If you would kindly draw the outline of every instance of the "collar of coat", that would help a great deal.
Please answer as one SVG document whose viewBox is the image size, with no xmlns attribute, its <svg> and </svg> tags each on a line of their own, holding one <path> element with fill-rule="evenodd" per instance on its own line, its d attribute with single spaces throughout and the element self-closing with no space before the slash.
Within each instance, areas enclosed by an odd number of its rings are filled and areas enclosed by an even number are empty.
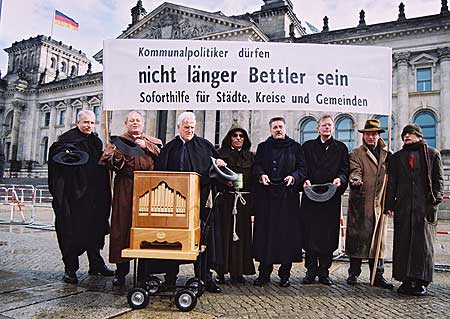
<svg viewBox="0 0 450 319">
<path fill-rule="evenodd" d="M 380 138 L 378 142 L 378 146 L 380 146 L 380 159 L 382 163 L 384 161 L 386 157 L 388 152 L 389 152 L 387 146 L 382 138 Z M 374 164 L 378 166 L 378 161 L 376 158 L 365 143 L 364 144 L 364 140 L 363 143 L 362 147 L 365 151 L 368 156 L 374 163 Z"/>
</svg>

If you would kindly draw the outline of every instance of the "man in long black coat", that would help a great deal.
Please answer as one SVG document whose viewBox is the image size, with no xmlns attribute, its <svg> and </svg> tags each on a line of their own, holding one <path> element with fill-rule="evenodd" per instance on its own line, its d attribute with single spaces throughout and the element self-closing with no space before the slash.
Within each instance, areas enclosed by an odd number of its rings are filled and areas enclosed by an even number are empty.
<svg viewBox="0 0 450 319">
<path fill-rule="evenodd" d="M 394 154 L 389 161 L 388 174 L 388 184 L 385 208 L 388 214 L 394 215 L 393 277 L 403 284 L 397 289 L 398 293 L 420 296 L 427 295 L 427 286 L 432 281 L 434 265 L 434 254 L 433 243 L 435 239 L 436 231 L 438 206 L 443 198 L 443 169 L 440 154 L 437 150 L 428 146 L 424 140 L 421 128 L 413 123 L 404 127 L 401 137 L 404 142 L 403 148 Z"/>
<path fill-rule="evenodd" d="M 254 155 L 250 150 L 251 146 L 251 142 L 246 130 L 236 126 L 231 128 L 223 140 L 221 147 L 218 152 L 222 159 L 226 162 L 228 167 L 235 172 L 242 174 L 242 187 L 236 190 L 233 184 L 224 187 L 223 194 L 219 202 L 219 214 L 215 218 L 220 220 L 220 228 L 218 232 L 220 237 L 219 242 L 223 244 L 223 263 L 217 266 L 216 270 L 219 275 L 217 281 L 224 284 L 225 280 L 224 274 L 230 273 L 231 282 L 236 283 L 244 283 L 245 279 L 242 275 L 251 275 L 255 274 L 255 269 L 252 254 L 252 226 L 251 217 L 253 214 L 250 192 L 253 183 L 252 178 L 252 168 L 254 161 Z"/>
<path fill-rule="evenodd" d="M 95 124 L 95 114 L 91 111 L 84 110 L 79 112 L 77 120 L 77 126 L 61 135 L 57 141 L 50 147 L 48 167 L 48 183 L 50 192 L 53 197 L 52 205 L 55 213 L 55 226 L 59 245 L 65 267 L 65 274 L 63 280 L 68 283 L 77 283 L 76 271 L 79 267 L 78 257 L 86 251 L 89 261 L 89 274 L 96 275 L 112 276 L 114 272 L 106 267 L 100 252 L 104 245 L 104 238 L 109 232 L 109 219 L 111 199 L 110 183 L 108 171 L 104 167 L 97 165 L 102 153 L 102 142 L 93 131 Z M 89 156 L 87 163 L 80 165 L 66 165 L 53 161 L 54 155 L 67 150 L 85 151 Z"/>
<path fill-rule="evenodd" d="M 260 262 L 258 277 L 253 284 L 261 287 L 270 281 L 270 277 L 274 264 L 281 264 L 278 272 L 281 287 L 288 287 L 292 262 L 302 260 L 302 252 L 299 201 L 299 190 L 305 179 L 305 163 L 303 151 L 301 145 L 286 135 L 285 120 L 281 117 L 271 118 L 269 123 L 271 135 L 267 140 L 259 144 L 255 155 L 254 172 L 254 178 L 257 183 L 254 194 L 255 208 L 253 251 L 255 259 Z"/>
<path fill-rule="evenodd" d="M 200 219 L 203 224 L 207 220 L 209 210 L 205 207 L 211 190 L 211 181 L 209 175 L 209 170 L 212 165 L 211 156 L 217 159 L 216 163 L 219 167 L 227 165 L 221 160 L 219 155 L 212 144 L 208 141 L 194 134 L 196 122 L 194 113 L 190 112 L 184 112 L 178 117 L 177 126 L 179 134 L 162 149 L 160 154 L 155 163 L 155 170 L 160 171 L 177 171 L 196 172 L 200 174 Z M 199 262 L 206 264 L 206 273 L 204 278 L 200 278 L 205 281 L 205 287 L 207 291 L 217 293 L 222 291 L 215 283 L 212 277 L 211 269 L 215 263 L 216 256 L 215 255 L 216 251 L 212 241 L 208 241 L 207 250 L 207 261 L 203 260 L 196 263 L 196 272 L 198 277 L 204 277 L 199 272 Z M 168 266 L 167 278 L 169 283 L 175 282 L 178 271 L 178 266 L 175 261 L 172 268 Z M 213 239 L 213 236 L 208 237 Z"/>
<path fill-rule="evenodd" d="M 319 276 L 319 282 L 326 285 L 333 285 L 333 281 L 329 277 L 329 269 L 332 264 L 333 252 L 338 248 L 341 204 L 341 196 L 345 191 L 348 185 L 349 163 L 349 153 L 345 144 L 333 138 L 334 122 L 330 115 L 325 115 L 320 118 L 318 125 L 319 136 L 314 140 L 307 141 L 303 145 L 306 160 L 307 176 L 304 186 L 310 186 L 316 184 L 332 183 L 337 186 L 337 190 L 333 197 L 324 202 L 317 202 L 310 199 L 304 194 L 302 195 L 301 208 L 304 243 L 303 247 L 306 253 L 305 258 L 306 275 L 303 281 L 304 285 L 314 283 L 316 277 Z"/>
</svg>

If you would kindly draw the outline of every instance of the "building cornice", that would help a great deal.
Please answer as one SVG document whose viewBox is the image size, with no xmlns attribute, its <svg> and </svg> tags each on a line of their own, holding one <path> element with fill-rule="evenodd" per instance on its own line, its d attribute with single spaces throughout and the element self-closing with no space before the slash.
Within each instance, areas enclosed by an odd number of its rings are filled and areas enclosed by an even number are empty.
<svg viewBox="0 0 450 319">
<path fill-rule="evenodd" d="M 103 80 L 103 76 L 102 72 L 99 72 L 88 75 L 85 75 L 77 77 L 64 79 L 59 81 L 54 82 L 50 82 L 42 85 L 38 88 L 38 93 L 43 94 L 52 93 L 69 89 L 98 85 L 102 84 Z"/>
<path fill-rule="evenodd" d="M 306 43 L 316 43 L 339 44 L 367 44 L 388 39 L 396 39 L 404 37 L 440 32 L 447 32 L 450 28 L 450 15 L 445 15 L 440 14 L 436 15 L 413 18 L 400 21 L 395 21 L 357 27 L 310 34 L 298 38 L 293 42 Z"/>
</svg>

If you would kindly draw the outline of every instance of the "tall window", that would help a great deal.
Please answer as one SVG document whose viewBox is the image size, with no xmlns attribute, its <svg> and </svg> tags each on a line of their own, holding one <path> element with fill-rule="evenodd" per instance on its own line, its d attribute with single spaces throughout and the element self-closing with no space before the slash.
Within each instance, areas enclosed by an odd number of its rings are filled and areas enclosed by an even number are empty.
<svg viewBox="0 0 450 319">
<path fill-rule="evenodd" d="M 314 139 L 318 136 L 317 129 L 317 122 L 315 119 L 311 118 L 307 118 L 301 123 L 300 130 L 300 143 L 302 144 L 308 140 Z"/>
<path fill-rule="evenodd" d="M 428 146 L 436 147 L 436 120 L 434 116 L 431 112 L 425 111 L 426 112 L 421 112 L 417 114 L 414 120 L 415 123 L 421 127 L 424 136 L 423 137 L 427 142 Z"/>
<path fill-rule="evenodd" d="M 93 111 L 95 115 L 96 123 L 99 123 L 100 121 L 101 110 L 101 106 L 99 105 L 94 105 L 93 107 Z"/>
<path fill-rule="evenodd" d="M 421 68 L 416 70 L 417 82 L 417 91 L 420 92 L 424 92 L 431 91 L 432 89 L 432 73 L 431 68 Z"/>
<path fill-rule="evenodd" d="M 168 111 L 166 110 L 159 110 L 157 114 L 157 120 L 158 124 L 157 135 L 159 139 L 161 139 L 164 144 L 166 143 L 167 120 L 168 116 Z"/>
<path fill-rule="evenodd" d="M 221 118 L 221 114 L 219 110 L 216 111 L 215 128 L 215 145 L 216 147 L 220 147 L 220 132 Z"/>
<path fill-rule="evenodd" d="M 63 110 L 60 110 L 59 114 L 58 125 L 63 125 L 65 124 L 65 120 L 66 110 L 62 109 Z"/>
<path fill-rule="evenodd" d="M 62 63 L 61 61 L 61 72 L 65 73 L 67 69 L 66 64 L 67 63 L 63 61 Z"/>
<path fill-rule="evenodd" d="M 350 117 L 344 116 L 339 119 L 336 124 L 336 139 L 346 144 L 348 148 L 349 152 L 350 151 L 354 148 L 355 144 L 354 133 L 354 128 L 353 121 Z"/>
<path fill-rule="evenodd" d="M 51 59 L 51 63 L 50 68 L 55 69 L 56 67 L 56 60 L 53 56 Z"/>
<path fill-rule="evenodd" d="M 380 122 L 380 127 L 385 130 L 385 132 L 380 134 L 381 138 L 385 141 L 386 145 L 388 142 L 388 116 L 377 116 L 376 119 L 378 119 Z M 393 149 L 394 137 L 394 122 L 392 118 L 391 129 L 391 145 L 390 143 L 391 149 Z"/>
<path fill-rule="evenodd" d="M 50 123 L 50 112 L 45 112 L 44 115 L 44 127 L 48 127 Z"/>
</svg>

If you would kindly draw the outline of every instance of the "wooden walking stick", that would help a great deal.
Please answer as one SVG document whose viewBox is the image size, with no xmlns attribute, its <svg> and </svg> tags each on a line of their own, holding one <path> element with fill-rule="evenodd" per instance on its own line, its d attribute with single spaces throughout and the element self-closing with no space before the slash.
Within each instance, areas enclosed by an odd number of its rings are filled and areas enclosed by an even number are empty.
<svg viewBox="0 0 450 319">
<path fill-rule="evenodd" d="M 378 234 L 377 241 L 375 256 L 374 264 L 373 264 L 371 276 L 370 281 L 371 286 L 375 286 L 374 285 L 378 263 L 380 256 L 381 251 L 381 247 L 384 235 L 384 225 L 386 217 L 384 213 L 385 202 L 387 190 L 387 186 L 388 178 L 387 171 L 385 174 L 383 184 L 384 191 L 382 200 L 381 205 L 382 210 L 381 211 L 380 222 L 379 220 L 378 226 L 379 226 L 377 230 Z M 391 137 L 392 115 L 392 111 L 390 111 L 388 122 L 388 142 L 387 140 L 388 151 L 390 151 Z"/>
<path fill-rule="evenodd" d="M 384 229 L 385 217 L 386 217 L 383 211 L 382 210 L 378 226 L 379 226 L 377 230 L 378 234 L 377 239 L 377 243 L 376 247 L 375 258 L 372 270 L 370 283 L 372 287 L 374 285 L 378 263 L 381 251 L 381 247 L 384 235 Z M 384 208 L 384 201 L 386 193 L 386 190 L 384 193 L 383 203 L 382 207 Z M 387 182 L 387 176 L 386 174 L 385 176 L 385 181 L 383 182 Z M 385 184 L 387 188 L 387 183 Z"/>
</svg>

